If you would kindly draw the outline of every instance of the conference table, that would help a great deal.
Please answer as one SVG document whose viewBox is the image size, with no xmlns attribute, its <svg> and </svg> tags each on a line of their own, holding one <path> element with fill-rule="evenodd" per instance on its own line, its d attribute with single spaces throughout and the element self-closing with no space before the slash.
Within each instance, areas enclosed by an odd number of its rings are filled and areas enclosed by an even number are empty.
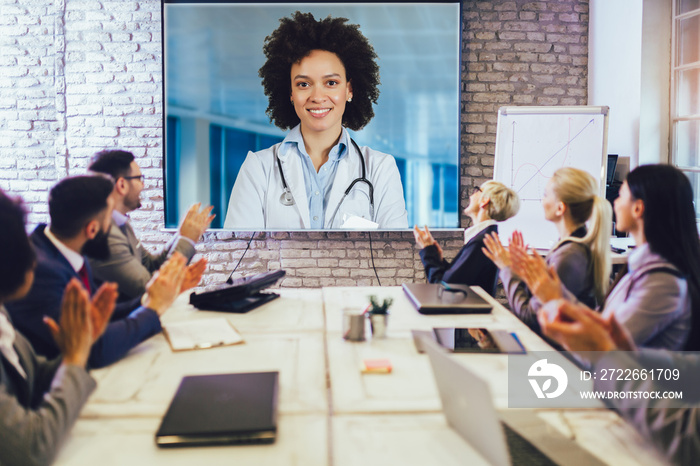
<svg viewBox="0 0 700 466">
<path fill-rule="evenodd" d="M 275 289 L 281 297 L 243 315 L 198 310 L 188 304 L 188 294 L 183 294 L 162 318 L 163 324 L 225 317 L 241 334 L 245 343 L 199 350 L 173 352 L 163 334 L 155 335 L 132 350 L 124 359 L 107 368 L 91 371 L 98 384 L 55 462 L 59 465 L 192 465 L 199 461 L 208 466 L 236 464 L 293 465 L 438 465 L 488 464 L 481 455 L 446 423 L 428 357 L 416 350 L 410 330 L 453 326 L 504 329 L 515 333 L 528 351 L 552 351 L 551 347 L 481 289 L 474 289 L 494 306 L 490 314 L 424 316 L 415 311 L 400 287 L 330 287 L 318 289 Z M 279 370 L 278 436 L 275 444 L 158 449 L 153 437 L 182 377 L 192 375 Z M 605 464 L 638 465 L 664 463 L 655 450 L 613 411 L 605 409 L 536 409 L 536 417 Z M 357 342 L 342 339 L 342 312 L 364 309 L 370 295 L 394 300 L 390 310 L 387 337 Z M 497 409 L 508 409 L 507 354 L 454 354 L 460 363 L 478 373 L 488 382 Z M 389 358 L 394 370 L 388 374 L 365 374 L 359 369 L 363 359 Z"/>
</svg>

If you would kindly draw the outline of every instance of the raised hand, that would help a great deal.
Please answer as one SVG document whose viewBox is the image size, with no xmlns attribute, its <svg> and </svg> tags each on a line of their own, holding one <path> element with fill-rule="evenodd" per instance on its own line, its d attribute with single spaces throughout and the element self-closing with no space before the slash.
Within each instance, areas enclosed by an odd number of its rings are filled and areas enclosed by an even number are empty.
<svg viewBox="0 0 700 466">
<path fill-rule="evenodd" d="M 500 270 L 511 266 L 511 259 L 509 251 L 504 248 L 497 233 L 493 232 L 493 233 L 485 235 L 484 240 L 485 248 L 482 248 L 482 251 Z"/>
<path fill-rule="evenodd" d="M 509 244 L 509 249 L 515 247 L 525 251 L 527 250 L 527 246 L 524 241 L 521 231 L 516 230 L 512 233 Z"/>
<path fill-rule="evenodd" d="M 543 308 L 538 314 L 538 319 L 543 333 L 559 343 L 568 350 L 580 352 L 587 351 L 607 351 L 617 349 L 618 347 L 612 335 L 611 325 L 593 311 L 581 304 L 575 304 L 562 299 L 548 304 L 555 308 L 550 312 Z"/>
<path fill-rule="evenodd" d="M 423 226 L 425 230 L 418 229 L 417 225 L 414 225 L 413 233 L 418 247 L 422 249 L 433 244 L 437 244 L 435 240 L 429 230 L 427 226 Z"/>
<path fill-rule="evenodd" d="M 176 251 L 160 268 L 153 276 L 146 286 L 146 294 L 143 300 L 143 305 L 157 312 L 159 316 L 165 312 L 179 295 L 182 285 L 186 275 L 186 260 L 184 256 Z"/>
<path fill-rule="evenodd" d="M 97 340 L 102 334 L 106 328 L 109 321 L 114 310 L 116 301 L 118 296 L 117 283 L 110 283 L 106 282 L 99 288 L 93 297 L 89 307 L 92 326 L 92 332 L 93 342 Z"/>
<path fill-rule="evenodd" d="M 181 286 L 180 293 L 181 293 L 198 285 L 201 280 L 203 274 L 206 269 L 207 264 L 207 260 L 203 258 L 198 261 L 187 266 L 184 279 Z"/>
<path fill-rule="evenodd" d="M 210 225 L 212 220 L 215 218 L 215 215 L 210 215 L 213 208 L 213 206 L 206 207 L 200 211 L 201 203 L 197 203 L 190 207 L 179 229 L 179 234 L 190 239 L 197 243 L 203 234 Z"/>
<path fill-rule="evenodd" d="M 78 365 L 84 368 L 88 359 L 93 341 L 93 332 L 91 318 L 89 312 L 89 297 L 87 292 L 79 281 L 73 277 L 65 289 L 62 302 L 60 322 L 60 327 L 51 317 L 44 317 L 44 321 L 61 351 L 65 363 Z"/>
<path fill-rule="evenodd" d="M 533 249 L 531 255 L 519 248 L 515 247 L 510 250 L 512 262 L 511 266 L 514 273 L 518 275 L 525 283 L 534 296 L 536 296 L 542 303 L 546 303 L 552 300 L 562 298 L 562 285 L 554 266 L 548 267 L 543 258 Z"/>
</svg>

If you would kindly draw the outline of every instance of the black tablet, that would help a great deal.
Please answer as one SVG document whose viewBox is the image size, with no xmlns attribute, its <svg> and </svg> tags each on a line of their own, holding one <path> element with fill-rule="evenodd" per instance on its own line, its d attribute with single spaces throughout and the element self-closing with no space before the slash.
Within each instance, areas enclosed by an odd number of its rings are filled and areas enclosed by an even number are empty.
<svg viewBox="0 0 700 466">
<path fill-rule="evenodd" d="M 514 334 L 503 330 L 498 330 L 490 331 L 485 328 L 459 328 L 449 327 L 447 328 L 434 328 L 433 331 L 436 341 L 441 345 L 451 351 L 463 353 L 525 353 L 525 349 Z"/>
</svg>

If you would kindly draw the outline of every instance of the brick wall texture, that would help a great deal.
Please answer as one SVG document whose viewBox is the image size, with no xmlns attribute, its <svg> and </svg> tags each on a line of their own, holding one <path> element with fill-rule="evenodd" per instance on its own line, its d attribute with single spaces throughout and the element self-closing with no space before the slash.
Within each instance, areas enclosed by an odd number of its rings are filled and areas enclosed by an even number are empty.
<svg viewBox="0 0 700 466">
<path fill-rule="evenodd" d="M 133 152 L 148 179 L 143 195 L 143 207 L 132 214 L 135 228 L 147 246 L 155 248 L 165 242 L 171 234 L 161 231 L 163 223 L 162 138 L 162 79 L 161 18 L 160 1 L 38 0 L 0 0 L 0 189 L 23 197 L 29 209 L 29 225 L 48 221 L 47 194 L 52 185 L 65 176 L 84 173 L 90 155 L 103 148 L 123 148 Z M 493 177 L 497 110 L 502 105 L 583 105 L 587 104 L 588 0 L 528 1 L 463 1 L 463 34 L 461 113 L 461 165 L 462 207 L 466 207 L 471 188 Z M 281 286 L 377 285 L 372 259 L 382 286 L 424 280 L 425 276 L 411 232 L 373 233 L 370 240 L 368 233 L 257 233 L 239 267 L 240 276 L 282 267 L 288 272 Z M 250 232 L 208 232 L 197 250 L 211 262 L 204 283 L 221 282 L 246 249 Z M 436 232 L 448 260 L 462 247 L 462 232 Z M 468 226 L 468 218 L 462 217 L 462 226 Z"/>
</svg>

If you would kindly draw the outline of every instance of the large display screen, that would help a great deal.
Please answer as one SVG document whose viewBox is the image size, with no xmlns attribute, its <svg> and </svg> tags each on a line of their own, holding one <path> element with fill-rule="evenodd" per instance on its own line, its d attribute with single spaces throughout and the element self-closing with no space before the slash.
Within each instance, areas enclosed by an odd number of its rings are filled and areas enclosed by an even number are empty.
<svg viewBox="0 0 700 466">
<path fill-rule="evenodd" d="M 437 228 L 459 228 L 461 2 L 320 2 L 304 3 L 163 1 L 164 150 L 165 206 L 166 227 L 176 227 L 192 203 L 212 204 L 217 215 L 211 227 L 245 231 L 342 230 L 402 230 L 417 224 Z M 289 95 L 283 99 L 299 116 L 299 125 L 290 129 L 277 127 L 267 111 L 273 97 L 264 94 L 262 66 L 275 58 L 262 52 L 267 37 L 280 27 L 282 18 L 292 18 L 297 10 L 320 21 L 326 18 L 348 18 L 344 25 L 357 25 L 375 52 L 379 73 L 378 97 L 371 107 L 375 115 L 359 130 L 344 128 L 327 155 L 328 162 L 319 166 L 313 156 L 318 147 L 315 127 L 361 103 L 360 79 L 330 69 L 335 53 L 313 53 L 289 66 Z M 338 103 L 325 91 L 332 86 L 344 86 L 344 101 Z M 289 41 L 289 47 L 301 47 L 299 37 Z M 352 68 L 356 76 L 364 71 Z"/>
</svg>

